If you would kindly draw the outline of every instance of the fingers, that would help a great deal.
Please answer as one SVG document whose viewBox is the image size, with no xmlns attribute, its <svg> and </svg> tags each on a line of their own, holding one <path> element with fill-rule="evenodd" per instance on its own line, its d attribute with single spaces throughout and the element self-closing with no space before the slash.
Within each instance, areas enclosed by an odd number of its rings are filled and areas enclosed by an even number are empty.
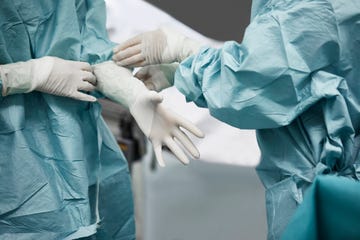
<svg viewBox="0 0 360 240">
<path fill-rule="evenodd" d="M 87 92 L 94 91 L 96 87 L 92 84 L 86 81 L 83 81 L 79 83 L 78 90 L 87 91 Z"/>
<path fill-rule="evenodd" d="M 155 142 L 151 143 L 153 144 L 153 148 L 154 150 L 155 156 L 159 165 L 159 166 L 164 167 L 165 167 L 165 163 L 162 155 L 162 147 L 161 143 Z"/>
<path fill-rule="evenodd" d="M 123 43 L 120 44 L 113 49 L 114 54 L 115 53 L 119 52 L 119 51 L 127 48 L 141 43 L 142 39 L 141 35 L 137 35 L 139 36 L 136 36 L 128 40 Z"/>
<path fill-rule="evenodd" d="M 90 64 L 86 62 L 75 62 L 75 64 L 77 64 L 81 70 L 88 72 L 92 72 L 92 68 Z"/>
<path fill-rule="evenodd" d="M 196 126 L 193 123 L 186 119 L 175 113 L 173 113 L 173 117 L 176 123 L 181 127 L 185 129 L 194 135 L 200 138 L 202 138 L 204 137 L 204 133 Z"/>
<path fill-rule="evenodd" d="M 94 97 L 90 95 L 77 91 L 76 93 L 69 97 L 83 101 L 94 102 L 98 100 Z"/>
<path fill-rule="evenodd" d="M 137 55 L 141 53 L 141 45 L 137 45 L 130 47 L 118 52 L 117 53 L 113 55 L 112 59 L 114 60 L 112 61 L 120 61 L 128 58 L 132 56 Z"/>
<path fill-rule="evenodd" d="M 83 74 L 82 80 L 86 81 L 94 85 L 96 85 L 96 78 L 94 74 L 90 72 L 84 71 Z"/>
<path fill-rule="evenodd" d="M 187 135 L 179 129 L 176 129 L 173 133 L 174 136 L 185 148 L 194 158 L 199 158 L 200 156 L 200 154 L 197 148 L 196 147 Z"/>
<path fill-rule="evenodd" d="M 128 58 L 124 59 L 120 61 L 116 61 L 116 64 L 121 66 L 130 67 L 138 67 L 145 66 L 146 64 L 145 58 L 141 53 L 136 55 L 135 55 Z"/>
<path fill-rule="evenodd" d="M 181 162 L 186 165 L 189 164 L 189 160 L 183 151 L 171 137 L 167 137 L 164 142 L 172 152 L 178 159 Z"/>
</svg>

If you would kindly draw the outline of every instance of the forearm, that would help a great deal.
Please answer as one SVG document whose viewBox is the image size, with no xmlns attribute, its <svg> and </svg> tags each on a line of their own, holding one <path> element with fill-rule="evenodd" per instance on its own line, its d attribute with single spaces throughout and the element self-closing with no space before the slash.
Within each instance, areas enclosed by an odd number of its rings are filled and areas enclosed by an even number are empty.
<svg viewBox="0 0 360 240">
<path fill-rule="evenodd" d="M 114 62 L 108 61 L 100 64 L 93 65 L 94 72 L 98 80 L 97 90 L 113 101 L 118 103 L 122 105 L 127 108 L 136 101 L 137 94 L 138 94 L 142 91 L 147 91 L 147 90 L 143 83 L 134 77 L 131 76 L 131 70 L 127 69 L 117 66 Z M 124 77 L 120 75 L 115 75 L 119 70 L 128 72 L 129 77 Z"/>
</svg>

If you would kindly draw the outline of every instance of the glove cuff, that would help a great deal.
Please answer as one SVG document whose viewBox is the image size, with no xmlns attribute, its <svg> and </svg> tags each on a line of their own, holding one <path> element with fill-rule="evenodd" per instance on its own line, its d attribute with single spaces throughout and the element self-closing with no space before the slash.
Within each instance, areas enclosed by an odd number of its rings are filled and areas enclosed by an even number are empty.
<svg viewBox="0 0 360 240">
<path fill-rule="evenodd" d="M 0 72 L 3 85 L 2 90 L 2 96 L 5 96 L 13 94 L 21 93 L 30 92 L 32 88 L 30 77 L 31 71 L 31 64 L 28 62 L 17 62 L 19 63 L 14 63 L 3 65 L 0 68 Z"/>
<path fill-rule="evenodd" d="M 180 61 L 182 61 L 189 56 L 197 53 L 201 47 L 201 44 L 194 40 L 193 40 L 169 27 L 163 27 L 159 29 L 165 34 L 167 43 L 163 55 L 162 63 L 182 62 Z"/>
<path fill-rule="evenodd" d="M 189 38 L 185 38 L 183 44 L 183 46 L 179 52 L 177 62 L 181 62 L 191 55 L 197 54 L 202 46 L 199 42 L 196 41 Z"/>
<path fill-rule="evenodd" d="M 20 62 L 8 64 L 0 66 L 0 73 L 3 85 L 2 92 L 2 96 L 5 96 L 13 94 L 25 93 L 33 91 L 38 85 L 38 84 L 47 80 L 51 71 L 53 62 L 49 61 L 51 57 L 43 57 L 45 58 L 30 60 L 26 62 Z"/>
</svg>

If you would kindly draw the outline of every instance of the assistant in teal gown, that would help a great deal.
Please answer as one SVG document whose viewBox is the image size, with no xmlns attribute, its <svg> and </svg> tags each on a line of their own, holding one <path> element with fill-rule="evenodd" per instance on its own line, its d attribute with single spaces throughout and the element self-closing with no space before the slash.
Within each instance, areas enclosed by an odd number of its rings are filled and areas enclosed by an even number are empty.
<svg viewBox="0 0 360 240">
<path fill-rule="evenodd" d="M 133 204 L 129 173 L 127 163 L 115 140 L 100 114 L 101 110 L 99 103 L 82 102 L 72 99 L 36 92 L 0 97 L 0 239 L 34 239 L 41 240 L 78 238 L 96 234 L 93 238 L 109 240 L 109 239 L 130 240 L 135 239 Z M 113 43 L 109 41 L 105 27 L 105 3 L 101 0 L 2 0 L 0 10 L 0 64 L 5 64 L 48 56 L 54 56 L 69 60 L 83 61 L 93 64 L 111 59 Z"/>
<path fill-rule="evenodd" d="M 241 44 L 232 41 L 226 42 L 221 49 L 202 48 L 199 53 L 188 58 L 181 63 L 175 75 L 175 85 L 186 97 L 188 101 L 194 101 L 198 106 L 208 108 L 211 115 L 233 126 L 244 129 L 257 129 L 257 137 L 262 159 L 257 167 L 258 174 L 266 189 L 266 197 L 268 228 L 268 239 L 280 239 L 281 234 L 298 205 L 302 202 L 304 192 L 313 181 L 315 176 L 324 174 L 337 175 L 358 179 L 360 171 L 359 137 L 360 129 L 360 2 L 356 0 L 253 0 L 251 23 L 246 30 Z"/>
</svg>

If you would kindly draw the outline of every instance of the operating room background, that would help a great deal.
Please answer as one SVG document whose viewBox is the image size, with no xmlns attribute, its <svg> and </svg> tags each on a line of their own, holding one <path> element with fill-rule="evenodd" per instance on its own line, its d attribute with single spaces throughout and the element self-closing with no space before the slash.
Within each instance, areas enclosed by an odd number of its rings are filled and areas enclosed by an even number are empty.
<svg viewBox="0 0 360 240">
<path fill-rule="evenodd" d="M 197 0 L 196 1 L 192 0 L 147 0 L 147 2 L 153 4 L 196 31 L 210 38 L 222 41 L 233 40 L 240 42 L 243 36 L 244 31 L 250 20 L 250 16 L 251 0 L 223 0 L 219 1 Z"/>
<path fill-rule="evenodd" d="M 190 103 L 185 103 L 185 99 L 175 88 L 164 90 L 165 104 L 177 112 L 188 118 L 203 130 L 207 136 L 204 140 L 193 139 L 201 153 L 200 161 L 193 160 L 189 166 L 183 166 L 169 153 L 165 151 L 165 159 L 167 166 L 163 168 L 154 168 L 154 162 L 151 147 L 147 145 L 147 153 L 141 160 L 133 165 L 132 173 L 137 227 L 137 240 L 175 240 L 266 239 L 266 226 L 264 190 L 256 175 L 254 167 L 259 160 L 259 151 L 257 147 L 254 131 L 245 131 L 233 128 L 212 118 L 206 109 L 200 109 Z M 200 1 L 150 0 L 146 2 L 142 0 L 107 0 L 108 20 L 107 26 L 110 38 L 115 42 L 121 42 L 138 33 L 165 25 L 173 27 L 187 35 L 214 47 L 220 47 L 224 40 L 235 40 L 240 42 L 250 17 L 250 0 L 244 1 Z M 121 107 L 108 101 L 102 101 L 103 109 L 103 115 L 113 133 L 117 138 L 121 133 L 118 126 L 120 119 L 120 113 L 124 111 Z"/>
</svg>

